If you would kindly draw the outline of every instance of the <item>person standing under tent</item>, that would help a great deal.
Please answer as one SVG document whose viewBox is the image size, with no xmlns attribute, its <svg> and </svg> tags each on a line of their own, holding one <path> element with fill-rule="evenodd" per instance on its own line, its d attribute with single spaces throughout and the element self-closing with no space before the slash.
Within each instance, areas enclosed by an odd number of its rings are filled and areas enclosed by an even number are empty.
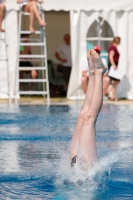
<svg viewBox="0 0 133 200">
<path fill-rule="evenodd" d="M 55 56 L 58 60 L 59 61 L 61 62 L 60 70 L 62 70 L 64 78 L 66 85 L 65 91 L 66 90 L 67 90 L 69 82 L 69 79 L 70 77 L 72 64 L 71 59 L 71 49 L 70 40 L 70 36 L 69 34 L 65 34 L 64 37 L 64 41 L 65 43 L 59 46 L 59 47 L 55 53 Z"/>
<path fill-rule="evenodd" d="M 29 29 L 31 34 L 35 32 L 35 31 L 33 27 L 34 21 L 34 20 L 35 15 L 39 23 L 39 25 L 44 27 L 48 24 L 47 23 L 43 21 L 41 17 L 39 12 L 40 4 L 41 2 L 42 4 L 43 0 L 17 0 L 17 3 L 20 3 L 23 13 L 24 12 L 30 13 L 30 22 Z"/>
<path fill-rule="evenodd" d="M 118 74 L 118 66 L 120 54 L 119 53 L 117 47 L 120 43 L 121 41 L 120 37 L 116 36 L 111 42 L 111 45 L 108 50 L 108 65 L 109 71 L 108 75 L 111 81 L 111 85 L 109 86 L 108 93 L 108 95 L 111 90 L 111 95 L 110 100 L 115 101 L 117 100 L 116 95 L 116 90 L 117 86 L 120 82 L 120 77 L 116 77 L 116 74 Z M 113 69 L 114 73 L 112 74 L 110 74 L 111 70 L 111 69 L 112 66 L 114 70 Z"/>
<path fill-rule="evenodd" d="M 0 0 L 0 32 L 4 32 L 5 31 L 2 27 L 2 22 L 4 18 L 5 12 L 5 5 L 4 4 L 5 0 Z"/>
<path fill-rule="evenodd" d="M 83 171 L 87 172 L 94 164 L 94 163 L 97 159 L 96 135 L 95 125 L 96 125 L 97 118 L 101 109 L 103 101 L 103 77 L 106 71 L 107 71 L 107 67 L 103 65 L 103 64 L 98 54 L 95 50 L 89 50 L 87 55 L 89 68 L 89 80 L 88 84 L 85 98 L 83 106 L 77 120 L 76 126 L 74 130 L 71 142 L 70 149 L 70 154 L 71 166 L 73 167 L 75 163 L 78 163 L 83 170 Z"/>
</svg>

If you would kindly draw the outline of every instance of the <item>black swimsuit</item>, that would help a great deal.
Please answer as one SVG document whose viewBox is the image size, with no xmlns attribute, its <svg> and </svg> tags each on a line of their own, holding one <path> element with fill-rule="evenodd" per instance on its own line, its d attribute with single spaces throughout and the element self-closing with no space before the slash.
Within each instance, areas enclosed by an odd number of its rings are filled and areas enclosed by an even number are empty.
<svg viewBox="0 0 133 200">
<path fill-rule="evenodd" d="M 75 167 L 74 166 L 76 163 L 76 157 L 78 156 L 74 156 L 71 161 L 71 167 Z"/>
</svg>

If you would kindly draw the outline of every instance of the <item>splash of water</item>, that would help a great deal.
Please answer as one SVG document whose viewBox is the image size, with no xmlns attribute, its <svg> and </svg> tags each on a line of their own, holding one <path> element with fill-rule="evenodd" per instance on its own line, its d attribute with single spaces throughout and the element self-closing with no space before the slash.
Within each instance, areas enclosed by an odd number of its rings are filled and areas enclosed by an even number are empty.
<svg viewBox="0 0 133 200">
<path fill-rule="evenodd" d="M 58 185 L 65 183 L 69 184 L 67 183 L 78 185 L 86 185 L 86 184 L 93 187 L 97 187 L 101 182 L 106 181 L 107 178 L 110 172 L 110 169 L 113 164 L 121 160 L 122 159 L 123 161 L 126 156 L 127 158 L 127 154 L 130 154 L 130 148 L 124 148 L 120 150 L 115 150 L 115 152 L 109 154 L 103 157 L 98 161 L 95 163 L 93 167 L 89 170 L 87 174 L 84 174 L 80 166 L 76 165 L 75 166 L 74 168 L 71 168 L 69 156 L 67 150 L 64 151 L 60 159 L 59 166 L 57 173 L 56 172 L 57 175 L 55 179 L 55 183 Z"/>
</svg>

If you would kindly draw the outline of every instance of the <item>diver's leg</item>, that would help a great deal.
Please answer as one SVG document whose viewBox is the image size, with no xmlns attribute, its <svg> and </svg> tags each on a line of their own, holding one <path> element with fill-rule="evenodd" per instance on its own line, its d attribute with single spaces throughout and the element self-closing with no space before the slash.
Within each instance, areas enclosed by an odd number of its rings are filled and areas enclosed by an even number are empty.
<svg viewBox="0 0 133 200">
<path fill-rule="evenodd" d="M 35 15 L 34 10 L 32 5 L 29 9 L 30 9 L 29 23 L 29 29 L 31 33 L 34 33 L 35 31 L 33 27 L 34 23 Z"/>
<path fill-rule="evenodd" d="M 106 68 L 102 63 L 100 59 L 98 54 L 93 50 L 91 51 L 91 55 L 95 68 L 95 83 L 93 89 L 93 94 L 90 106 L 84 118 L 80 135 L 79 146 L 79 148 L 77 158 L 82 165 L 83 168 L 86 169 L 92 166 L 94 161 L 97 159 L 96 137 L 96 133 L 95 128 L 96 121 L 102 105 L 103 99 L 103 75 L 106 70 Z"/>
<path fill-rule="evenodd" d="M 34 33 L 35 31 L 33 27 L 35 16 L 34 9 L 33 8 L 33 4 L 37 2 L 30 1 L 32 2 L 28 2 L 28 4 L 23 7 L 23 12 L 26 12 L 30 13 L 29 20 L 29 29 L 31 33 Z"/>
<path fill-rule="evenodd" d="M 25 12 L 29 12 L 30 14 L 30 27 L 29 28 L 31 33 L 34 33 L 35 32 L 33 27 L 34 21 L 34 17 L 35 15 L 38 21 L 41 26 L 45 26 L 48 24 L 44 22 L 41 17 L 39 13 L 38 7 L 37 6 L 36 1 L 30 1 L 32 2 L 28 2 L 28 4 L 24 6 L 23 12 L 24 11 Z"/>
<path fill-rule="evenodd" d="M 79 145 L 79 141 L 81 129 L 85 113 L 88 111 L 90 104 L 93 92 L 94 84 L 94 66 L 92 62 L 92 60 L 90 54 L 91 51 L 89 49 L 88 53 L 87 58 L 88 56 L 89 73 L 89 81 L 86 94 L 85 99 L 82 110 L 81 111 L 78 117 L 75 129 L 73 133 L 72 140 L 71 139 L 70 154 L 70 159 L 71 159 L 75 156 L 77 155 Z"/>
<path fill-rule="evenodd" d="M 33 9 L 36 17 L 38 21 L 41 26 L 46 26 L 47 24 L 47 23 L 43 21 L 39 13 L 39 10 L 36 4 L 36 2 L 34 2 L 33 5 Z"/>
</svg>

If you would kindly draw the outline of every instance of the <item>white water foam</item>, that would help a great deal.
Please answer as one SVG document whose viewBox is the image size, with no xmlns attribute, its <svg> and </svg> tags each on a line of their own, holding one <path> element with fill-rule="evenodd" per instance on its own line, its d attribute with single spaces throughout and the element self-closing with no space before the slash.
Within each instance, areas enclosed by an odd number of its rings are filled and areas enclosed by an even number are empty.
<svg viewBox="0 0 133 200">
<path fill-rule="evenodd" d="M 110 153 L 102 158 L 94 164 L 94 166 L 90 169 L 86 175 L 84 175 L 84 174 L 80 167 L 77 164 L 73 167 L 75 168 L 71 168 L 69 156 L 67 150 L 63 151 L 61 158 L 60 157 L 59 167 L 58 169 L 56 178 L 55 183 L 60 185 L 64 183 L 65 182 L 77 185 L 77 184 L 79 185 L 80 183 L 84 184 L 88 184 L 88 182 L 90 187 L 90 185 L 93 187 L 97 187 L 97 183 L 99 186 L 100 182 L 101 182 L 107 178 L 106 174 L 108 173 L 109 174 L 110 169 L 113 164 L 119 161 L 123 160 L 128 156 L 126 155 L 130 155 L 130 148 L 122 148 L 124 149 L 116 150 L 112 153 Z"/>
</svg>

